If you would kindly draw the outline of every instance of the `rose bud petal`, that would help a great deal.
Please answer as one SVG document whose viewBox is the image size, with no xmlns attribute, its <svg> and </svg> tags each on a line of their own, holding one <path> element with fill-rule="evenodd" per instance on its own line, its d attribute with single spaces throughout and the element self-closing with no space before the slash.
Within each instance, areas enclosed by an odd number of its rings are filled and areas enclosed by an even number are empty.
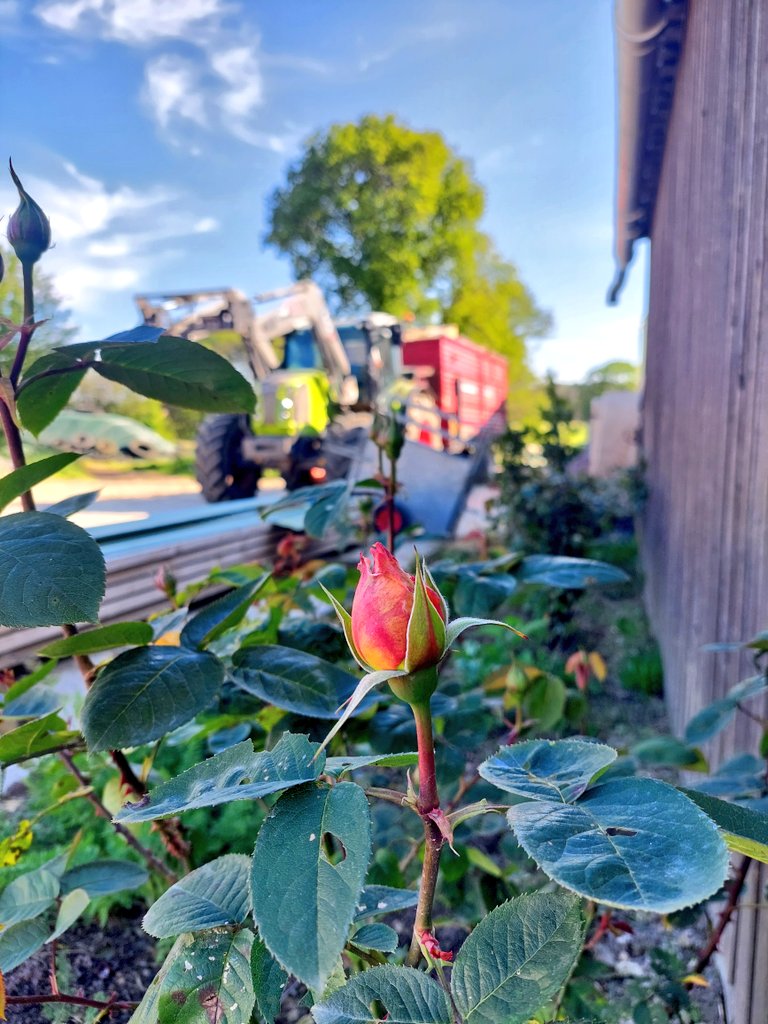
<svg viewBox="0 0 768 1024">
<path fill-rule="evenodd" d="M 399 668 L 406 660 L 409 644 L 409 626 L 413 614 L 417 580 L 402 569 L 397 561 L 381 543 L 375 543 L 371 549 L 373 568 L 364 556 L 357 565 L 361 575 L 354 597 L 351 618 L 354 646 L 361 657 L 372 670 L 387 670 Z M 418 648 L 417 664 L 408 663 L 407 668 L 409 672 L 437 664 L 444 652 L 444 628 L 441 646 L 435 642 L 436 630 L 431 613 L 425 618 L 421 613 L 418 618 L 426 623 L 426 632 L 416 640 L 411 629 L 411 646 Z M 421 584 L 431 605 L 437 613 L 437 619 L 442 622 L 444 614 L 442 598 L 433 590 L 425 586 L 421 578 Z M 417 601 L 417 611 L 421 601 Z"/>
</svg>

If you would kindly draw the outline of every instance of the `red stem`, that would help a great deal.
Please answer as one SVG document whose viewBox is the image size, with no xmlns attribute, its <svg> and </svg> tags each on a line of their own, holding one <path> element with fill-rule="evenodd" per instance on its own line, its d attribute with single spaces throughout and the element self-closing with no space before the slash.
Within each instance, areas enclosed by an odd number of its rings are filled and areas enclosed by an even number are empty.
<svg viewBox="0 0 768 1024">
<path fill-rule="evenodd" d="M 133 1010 L 139 1005 L 135 1002 L 124 1002 L 111 1000 L 105 1001 L 58 993 L 60 994 L 37 994 L 22 996 L 7 996 L 5 1001 L 7 1006 L 18 1005 L 33 1005 L 45 1003 L 61 1003 L 101 1009 L 110 1012 L 118 1010 Z"/>
<path fill-rule="evenodd" d="M 694 968 L 694 973 L 699 974 L 707 967 L 712 957 L 717 950 L 725 929 L 735 911 L 751 865 L 754 861 L 750 857 L 745 855 L 740 862 L 735 875 L 730 883 L 728 900 L 719 918 L 716 926 L 706 945 L 701 952 Z"/>
</svg>

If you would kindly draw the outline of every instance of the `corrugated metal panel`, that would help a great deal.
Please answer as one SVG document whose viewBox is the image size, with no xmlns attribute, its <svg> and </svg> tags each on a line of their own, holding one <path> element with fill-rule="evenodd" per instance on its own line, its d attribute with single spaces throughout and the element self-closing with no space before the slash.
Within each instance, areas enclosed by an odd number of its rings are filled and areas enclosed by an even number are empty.
<svg viewBox="0 0 768 1024">
<path fill-rule="evenodd" d="M 648 602 L 664 658 L 669 709 L 674 728 L 679 732 L 692 714 L 754 670 L 748 657 L 703 652 L 705 643 L 745 639 L 768 625 L 768 401 L 768 274 L 765 260 L 768 183 L 768 9 L 762 0 L 699 0 L 691 5 L 653 225 L 643 439 L 649 489 L 643 540 Z M 768 1012 L 768 915 L 764 909 L 744 908 L 730 929 L 723 953 L 731 1020 L 736 1024 L 767 1024 Z M 758 733 L 753 723 L 742 716 L 706 751 L 717 764 L 737 749 L 756 748 Z M 748 902 L 759 902 L 765 878 L 754 873 Z"/>
</svg>

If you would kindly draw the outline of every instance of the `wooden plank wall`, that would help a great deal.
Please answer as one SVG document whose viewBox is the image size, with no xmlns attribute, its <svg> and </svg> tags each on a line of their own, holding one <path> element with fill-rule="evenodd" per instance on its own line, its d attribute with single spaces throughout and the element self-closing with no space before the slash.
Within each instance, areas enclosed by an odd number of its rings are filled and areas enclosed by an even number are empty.
<svg viewBox="0 0 768 1024">
<path fill-rule="evenodd" d="M 693 713 L 753 671 L 749 657 L 704 652 L 703 644 L 745 639 L 768 626 L 768 275 L 766 268 L 768 177 L 768 3 L 764 0 L 692 0 L 652 232 L 646 380 L 642 434 L 650 493 L 642 532 L 649 610 L 662 648 L 671 721 L 678 733 Z M 733 1024 L 765 1024 L 768 1020 L 768 911 L 744 909 L 720 959 L 728 985 L 729 1019 Z M 717 765 L 735 750 L 756 747 L 756 730 L 743 715 L 719 739 L 707 745 L 706 752 Z M 748 900 L 765 903 L 766 871 L 754 872 Z"/>
</svg>

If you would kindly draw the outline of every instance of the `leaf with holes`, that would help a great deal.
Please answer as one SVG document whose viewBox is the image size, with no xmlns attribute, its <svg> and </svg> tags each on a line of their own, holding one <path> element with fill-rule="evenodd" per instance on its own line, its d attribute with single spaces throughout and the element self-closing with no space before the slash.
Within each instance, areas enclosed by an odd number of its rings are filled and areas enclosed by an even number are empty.
<svg viewBox="0 0 768 1024">
<path fill-rule="evenodd" d="M 118 656 L 101 671 L 86 697 L 83 708 L 82 727 L 90 751 L 98 751 L 147 743 L 182 725 L 209 706 L 217 696 L 224 676 L 222 663 L 210 653 L 165 646 L 149 646 L 135 649 Z"/>
<path fill-rule="evenodd" d="M 270 577 L 266 573 L 257 580 L 248 583 L 226 594 L 197 612 L 182 629 L 180 639 L 181 645 L 193 648 L 201 648 L 206 646 L 227 630 L 239 624 L 245 616 L 258 592 Z"/>
<path fill-rule="evenodd" d="M 436 982 L 420 971 L 409 968 L 384 965 L 358 974 L 328 999 L 314 1006 L 311 1011 L 316 1024 L 372 1024 L 385 1018 L 388 1024 L 451 1024 L 452 1017 L 446 994 Z M 374 1016 L 371 1009 L 373 1003 L 379 1003 L 387 1017 Z"/>
<path fill-rule="evenodd" d="M 154 342 L 123 345 L 117 344 L 102 349 L 102 360 L 94 364 L 94 370 L 107 379 L 120 383 L 141 395 L 184 408 L 194 409 L 206 412 L 252 412 L 254 407 L 254 390 L 244 377 L 226 360 L 213 351 L 193 342 L 165 335 Z"/>
<path fill-rule="evenodd" d="M 508 809 L 508 819 L 519 843 L 549 877 L 582 896 L 610 906 L 667 913 L 701 902 L 718 890 L 727 875 L 728 851 L 714 823 L 691 801 L 680 792 L 660 781 L 644 778 L 620 778 L 592 788 L 575 804 L 561 804 L 549 800 L 520 803 Z"/>
<path fill-rule="evenodd" d="M 262 941 L 257 937 L 254 942 L 251 953 L 251 968 L 256 1004 L 257 1015 L 268 1024 L 272 1024 L 279 1013 L 283 990 L 288 980 L 288 976 L 281 966 L 273 958 Z"/>
<path fill-rule="evenodd" d="M 481 764 L 478 770 L 481 776 L 499 788 L 532 799 L 571 802 L 585 791 L 596 774 L 609 765 L 617 756 L 616 751 L 605 745 L 574 739 L 557 741 L 533 740 L 501 748 L 495 755 Z"/>
<path fill-rule="evenodd" d="M 228 854 L 220 857 L 195 870 L 170 887 L 150 908 L 142 922 L 144 929 L 155 938 L 173 937 L 182 933 L 200 931 L 219 926 L 242 923 L 249 912 L 249 883 L 250 857 L 238 854 Z"/>
<path fill-rule="evenodd" d="M 52 658 L 62 658 L 82 654 L 88 654 L 112 649 L 117 647 L 145 645 L 153 640 L 153 629 L 149 623 L 138 621 L 116 623 L 83 632 L 51 642 L 39 651 L 40 656 Z"/>
<path fill-rule="evenodd" d="M 175 778 L 156 787 L 140 802 L 126 804 L 116 815 L 117 821 L 130 823 L 153 820 L 178 814 L 191 809 L 213 806 L 239 800 L 252 800 L 315 780 L 324 769 L 324 754 L 317 755 L 319 745 L 308 740 L 306 736 L 285 733 L 272 750 L 255 753 L 251 740 L 241 742 L 194 766 Z"/>
<path fill-rule="evenodd" d="M 217 929 L 192 935 L 186 934 L 179 937 L 130 1020 L 129 1024 L 244 1024 L 249 1024 L 255 1001 L 250 965 L 250 957 L 254 936 L 250 930 Z"/>
<path fill-rule="evenodd" d="M 149 880 L 148 872 L 144 866 L 135 862 L 121 859 L 101 859 L 82 864 L 68 870 L 61 878 L 61 889 L 64 894 L 78 888 L 84 889 L 91 898 L 107 895 L 129 889 L 136 891 Z"/>
<path fill-rule="evenodd" d="M 39 512 L 23 512 L 0 518 L 0 545 L 3 555 L 0 565 L 0 624 L 15 628 L 95 621 L 105 589 L 105 563 L 99 546 L 84 530 L 60 516 Z"/>
<path fill-rule="evenodd" d="M 241 648 L 233 657 L 234 668 L 231 674 L 236 684 L 245 691 L 277 707 L 310 717 L 328 719 L 336 718 L 339 707 L 354 691 L 357 681 L 355 677 L 331 663 L 306 652 L 274 645 Z"/>
<path fill-rule="evenodd" d="M 255 846 L 251 883 L 254 915 L 261 936 L 273 956 L 288 970 L 314 990 L 322 990 L 344 946 L 364 881 L 371 852 L 371 830 L 369 810 L 364 792 L 353 783 L 342 782 L 331 788 L 307 786 L 283 795 L 260 829 Z"/>
<path fill-rule="evenodd" d="M 4 477 L 0 481 L 0 511 L 12 501 L 26 491 L 51 476 L 80 457 L 78 453 L 60 453 L 20 467 Z"/>
<path fill-rule="evenodd" d="M 584 932 L 584 924 L 577 898 L 563 893 L 537 893 L 521 896 L 497 907 L 477 925 L 459 951 L 451 976 L 451 988 L 454 1000 L 466 1024 L 524 1024 L 558 992 L 580 955 Z"/>
</svg>

